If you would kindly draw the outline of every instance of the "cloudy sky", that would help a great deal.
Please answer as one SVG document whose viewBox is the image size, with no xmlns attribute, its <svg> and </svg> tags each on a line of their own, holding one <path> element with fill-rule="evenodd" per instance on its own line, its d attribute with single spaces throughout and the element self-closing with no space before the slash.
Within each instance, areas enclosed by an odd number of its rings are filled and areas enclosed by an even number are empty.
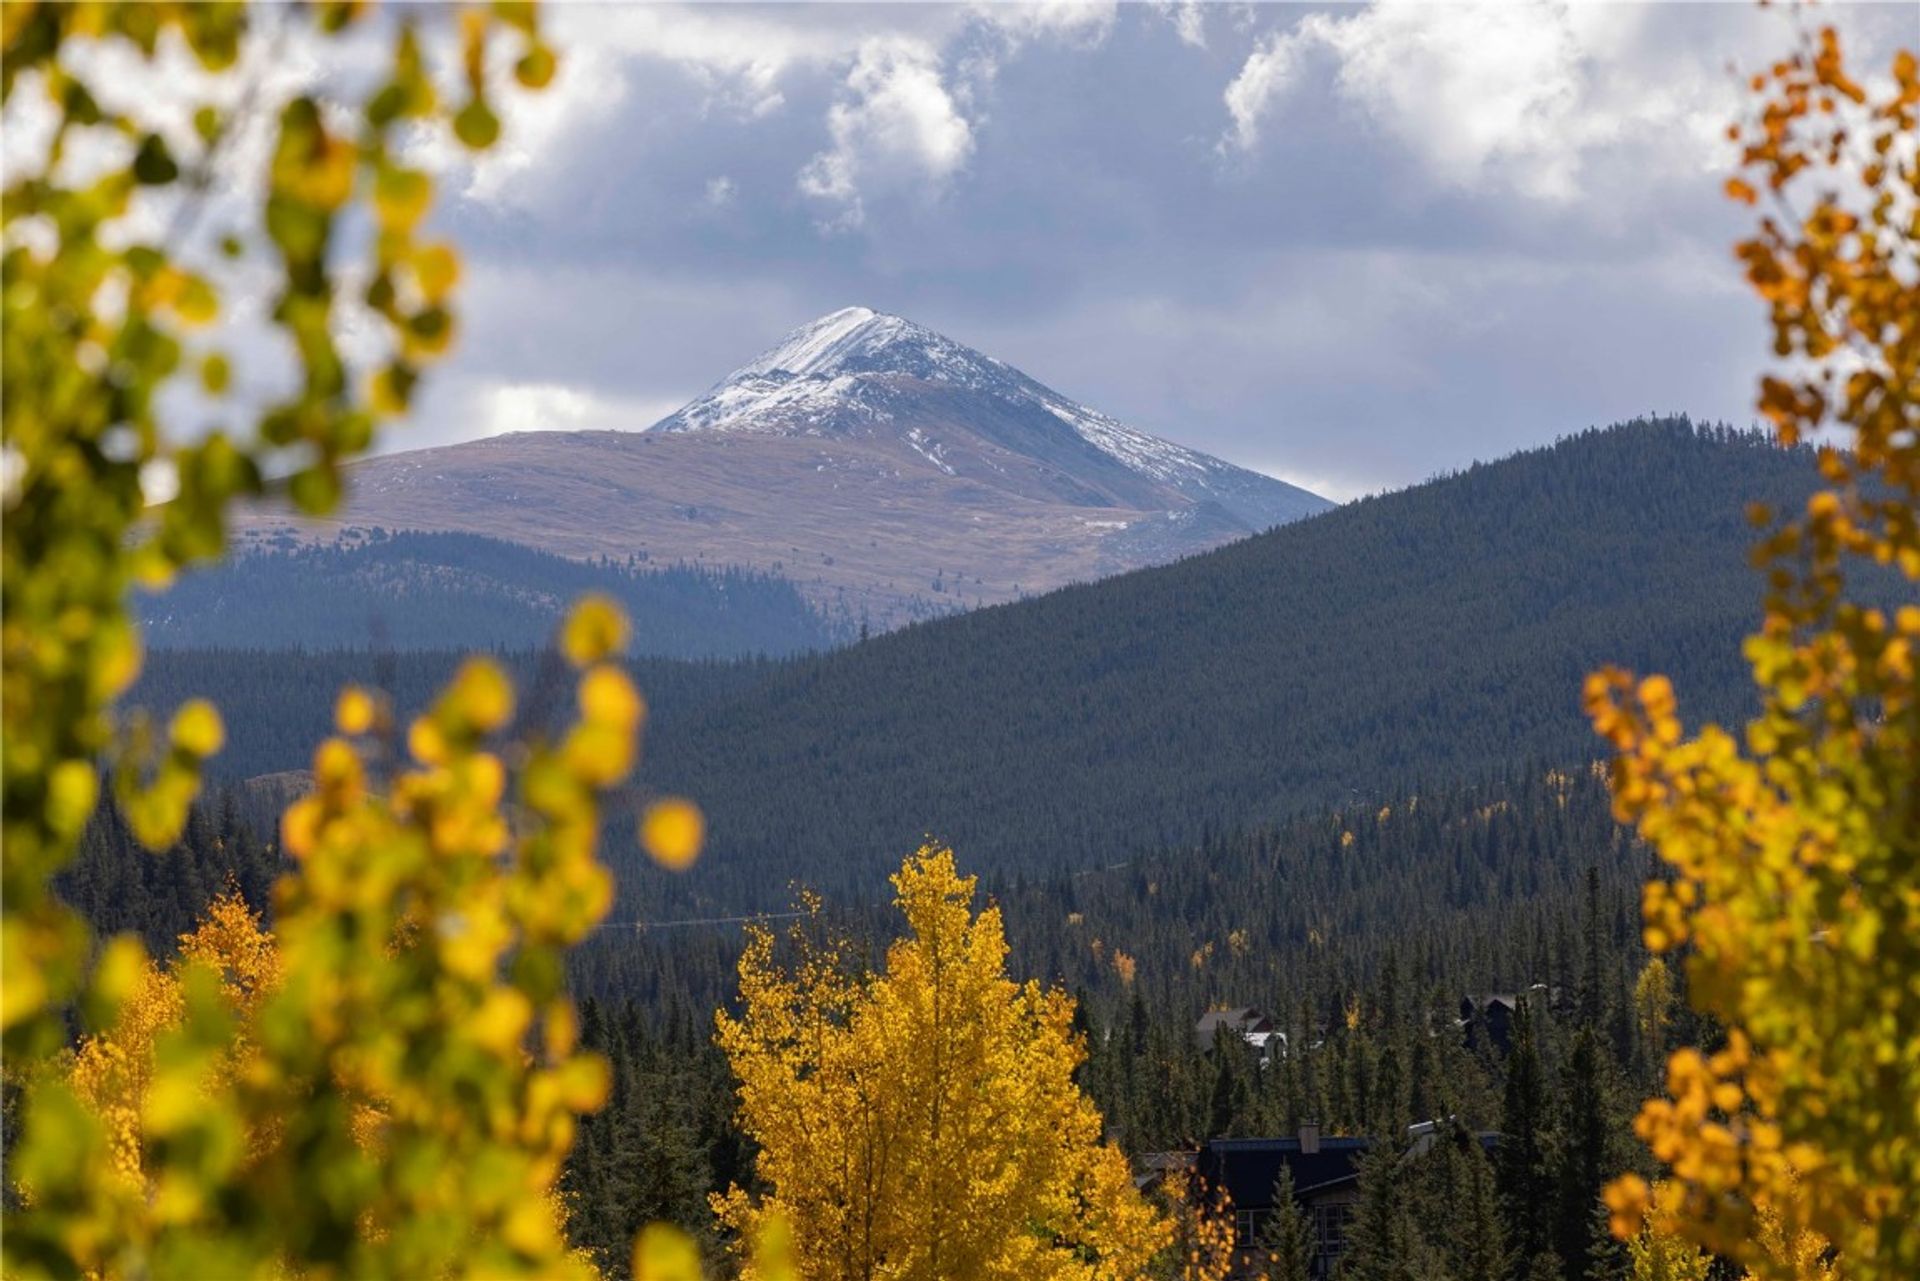
<svg viewBox="0 0 1920 1281">
<path fill-rule="evenodd" d="M 1740 97 L 1733 70 L 1787 48 L 1794 16 L 1740 5 L 1045 6 L 561 7 L 549 16 L 565 61 L 555 85 L 514 111 L 506 148 L 463 174 L 443 221 L 470 247 L 465 342 L 396 448 L 519 429 L 646 426 L 808 318 L 855 302 L 906 316 L 1009 361 L 1063 392 L 1149 430 L 1339 497 L 1385 488 L 1646 411 L 1746 422 L 1764 334 L 1728 255 L 1744 218 L 1718 194 L 1731 157 L 1722 132 Z M 1911 26 L 1910 8 L 1849 6 L 1836 14 L 1860 55 L 1884 59 Z"/>
</svg>

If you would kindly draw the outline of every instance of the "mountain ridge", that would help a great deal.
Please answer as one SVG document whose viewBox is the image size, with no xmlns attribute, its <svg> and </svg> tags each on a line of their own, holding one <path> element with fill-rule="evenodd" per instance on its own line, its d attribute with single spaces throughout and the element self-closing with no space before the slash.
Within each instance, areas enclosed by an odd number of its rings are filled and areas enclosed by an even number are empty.
<svg viewBox="0 0 1920 1281">
<path fill-rule="evenodd" d="M 515 432 L 354 463 L 343 510 L 319 522 L 266 506 L 242 514 L 236 523 L 241 546 L 283 545 L 287 539 L 327 543 L 371 529 L 478 534 L 562 556 L 726 566 L 789 578 L 819 611 L 884 628 L 1178 558 L 1333 506 L 1318 496 L 1126 426 L 1065 397 L 1015 369 L 909 321 L 860 308 L 841 310 L 794 332 L 646 431 Z"/>
</svg>

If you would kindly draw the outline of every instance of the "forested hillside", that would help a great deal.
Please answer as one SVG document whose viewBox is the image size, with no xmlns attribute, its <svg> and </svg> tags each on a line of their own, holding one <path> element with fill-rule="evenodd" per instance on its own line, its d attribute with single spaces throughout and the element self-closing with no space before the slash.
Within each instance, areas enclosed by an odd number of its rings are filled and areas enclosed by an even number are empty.
<svg viewBox="0 0 1920 1281">
<path fill-rule="evenodd" d="M 1747 503 L 1797 504 L 1815 483 L 1810 453 L 1782 451 L 1756 436 L 1651 420 L 1600 431 L 1338 510 L 1190 560 L 890 634 L 834 653 L 760 666 L 641 664 L 635 672 L 654 710 L 641 777 L 646 787 L 696 796 L 712 818 L 710 854 L 685 877 L 640 866 L 629 826 L 615 820 L 606 852 L 622 876 L 622 912 L 764 908 L 784 903 L 790 878 L 863 895 L 927 832 L 955 842 L 975 868 L 1034 872 L 1108 864 L 1148 850 L 1356 800 L 1370 805 L 1448 780 L 1480 777 L 1522 760 L 1579 765 L 1599 752 L 1578 704 L 1581 678 L 1606 661 L 1664 669 L 1687 694 L 1687 713 L 1733 719 L 1746 712 L 1751 689 L 1738 644 L 1754 618 Z M 379 668 L 370 658 L 186 653 L 154 656 L 135 696 L 165 707 L 194 692 L 220 695 L 232 740 L 217 766 L 232 778 L 301 766 L 342 680 L 379 680 L 412 709 L 451 664 L 449 656 L 400 655 Z"/>
<path fill-rule="evenodd" d="M 194 647 L 434 649 L 532 648 L 546 643 L 567 606 L 585 592 L 602 592 L 620 601 L 632 620 L 634 653 L 685 658 L 785 655 L 828 648 L 850 637 L 858 623 L 824 618 L 783 578 L 731 568 L 649 564 L 642 559 L 574 561 L 504 541 L 467 534 L 374 531 L 326 544 L 306 545 L 287 537 L 184 575 L 163 594 L 136 596 L 146 642 L 156 650 Z"/>
<path fill-rule="evenodd" d="M 1529 1123 L 1571 1137 L 1584 1131 L 1606 1173 L 1634 1164 L 1625 1123 L 1632 1098 L 1657 1084 L 1663 1047 L 1713 1036 L 1685 1011 L 1677 973 L 1648 981 L 1634 910 L 1651 855 L 1612 820 L 1607 786 L 1597 772 L 1517 768 L 1502 777 L 1351 807 L 1145 853 L 1122 865 L 1048 877 L 988 877 L 982 891 L 1004 911 L 1012 970 L 1073 991 L 1091 1054 L 1081 1078 L 1133 1156 L 1220 1135 L 1286 1134 L 1311 1116 L 1333 1134 L 1382 1134 L 1415 1120 L 1452 1116 L 1472 1130 L 1509 1129 L 1529 1105 Z M 706 1194 L 752 1175 L 751 1150 L 733 1124 L 730 1072 L 711 1042 L 712 1010 L 735 1005 L 741 924 L 614 921 L 575 954 L 571 968 L 586 1044 L 610 1055 L 616 1079 L 607 1110 L 586 1121 L 568 1166 L 575 1241 L 595 1250 L 610 1276 L 627 1275 L 626 1243 L 642 1223 L 661 1218 L 710 1234 Z M 96 820 L 61 890 L 102 929 L 138 928 L 162 957 L 226 880 L 263 910 L 276 857 L 218 797 L 197 812 L 178 847 L 159 857 L 136 850 L 109 807 Z M 1542 1249 L 1591 1230 L 1592 1186 L 1556 1187 L 1580 1148 L 1572 1141 L 1551 1145 L 1546 1190 L 1521 1188 L 1527 1169 L 1501 1167 L 1507 1195 L 1532 1198 L 1533 1216 L 1506 1220 L 1507 1245 Z M 1512 1060 L 1479 1027 L 1456 1025 L 1463 995 L 1529 992 L 1535 1025 L 1526 1053 L 1540 1093 L 1514 1100 Z M 1192 1036 L 1195 1019 L 1209 1008 L 1251 1005 L 1267 1012 L 1300 1050 L 1262 1071 L 1246 1053 L 1205 1053 Z M 894 908 L 835 897 L 812 928 L 849 938 L 855 955 L 875 955 L 898 928 Z M 1418 1216 L 1420 1231 L 1485 1230 L 1450 1215 Z"/>
</svg>

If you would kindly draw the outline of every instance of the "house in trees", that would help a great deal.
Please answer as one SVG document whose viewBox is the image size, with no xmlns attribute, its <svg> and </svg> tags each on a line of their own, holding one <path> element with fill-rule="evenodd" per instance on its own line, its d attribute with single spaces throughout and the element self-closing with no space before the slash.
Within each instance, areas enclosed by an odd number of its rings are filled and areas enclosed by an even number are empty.
<svg viewBox="0 0 1920 1281">
<path fill-rule="evenodd" d="M 1521 993 L 1491 993 L 1462 995 L 1459 1022 L 1469 1048 L 1478 1049 L 1487 1044 L 1503 1056 L 1511 1050 L 1513 1017 L 1522 1001 L 1533 1002 L 1543 999 L 1549 994 L 1545 985 L 1537 984 Z M 1529 1005 L 1533 1009 L 1539 1009 L 1538 1005 Z"/>
<path fill-rule="evenodd" d="M 1201 1148 L 1195 1171 L 1206 1188 L 1226 1192 L 1235 1220 L 1236 1275 L 1248 1274 L 1259 1264 L 1261 1232 L 1274 1209 L 1274 1188 L 1283 1167 L 1291 1173 L 1295 1199 L 1314 1226 L 1316 1247 L 1312 1274 L 1318 1278 L 1331 1277 L 1345 1243 L 1347 1222 L 1358 1199 L 1359 1164 L 1373 1141 L 1358 1137 L 1321 1137 L 1317 1123 L 1308 1122 L 1292 1138 L 1213 1139 Z"/>
<path fill-rule="evenodd" d="M 1322 1281 L 1334 1277 L 1347 1241 L 1348 1224 L 1360 1199 L 1360 1163 L 1375 1141 L 1364 1137 L 1321 1137 L 1317 1123 L 1307 1122 L 1290 1138 L 1215 1139 L 1201 1147 L 1193 1170 L 1204 1189 L 1225 1192 L 1234 1217 L 1235 1277 L 1259 1277 L 1266 1254 L 1261 1235 L 1275 1209 L 1273 1194 L 1283 1168 L 1291 1175 L 1295 1202 L 1313 1226 L 1315 1245 L 1311 1274 Z M 1431 1150 L 1448 1123 L 1428 1121 L 1409 1127 L 1403 1161 L 1417 1160 Z M 1476 1137 L 1489 1150 L 1499 1136 L 1488 1133 Z"/>
<path fill-rule="evenodd" d="M 1276 1034 L 1274 1023 L 1267 1015 L 1256 1007 L 1239 1007 L 1211 1010 L 1202 1015 L 1195 1025 L 1195 1038 L 1198 1048 L 1204 1052 L 1212 1051 L 1219 1036 L 1223 1033 L 1241 1038 L 1268 1057 L 1265 1052 L 1269 1037 Z M 1256 1035 L 1262 1039 L 1255 1042 Z"/>
</svg>

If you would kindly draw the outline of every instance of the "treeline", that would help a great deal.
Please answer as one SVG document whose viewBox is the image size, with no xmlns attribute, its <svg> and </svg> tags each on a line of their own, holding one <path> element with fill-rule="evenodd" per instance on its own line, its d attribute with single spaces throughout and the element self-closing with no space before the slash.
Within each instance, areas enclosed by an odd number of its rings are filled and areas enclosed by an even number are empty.
<svg viewBox="0 0 1920 1281">
<path fill-rule="evenodd" d="M 871 895 L 900 853 L 929 833 L 953 842 L 973 868 L 1010 877 L 1103 866 L 1353 800 L 1373 806 L 1421 786 L 1489 775 L 1520 759 L 1583 761 L 1596 745 L 1577 703 L 1582 677 L 1607 661 L 1671 674 L 1692 717 L 1738 720 L 1753 701 L 1737 642 L 1753 626 L 1755 582 L 1737 570 L 1753 537 L 1743 515 L 1750 499 L 1785 507 L 1802 501 L 1816 480 L 1810 453 L 1778 450 L 1758 435 L 1652 420 L 1596 432 L 1303 521 L 1184 562 L 904 630 L 827 654 L 743 667 L 640 662 L 633 669 L 654 710 L 641 777 L 647 787 L 697 797 L 711 818 L 709 856 L 687 876 L 660 873 L 635 852 L 631 822 L 615 817 L 604 850 L 620 875 L 622 917 L 705 916 L 779 907 L 796 877 L 842 897 Z M 415 709 L 453 662 L 449 655 L 326 656 L 197 651 L 154 655 L 134 697 L 165 708 L 189 694 L 215 694 L 228 712 L 231 744 L 214 766 L 232 778 L 303 766 L 341 678 L 374 679 Z"/>
<path fill-rule="evenodd" d="M 572 560 L 503 541 L 462 533 L 393 532 L 357 529 L 329 544 L 300 544 L 289 535 L 184 575 L 162 593 L 135 597 L 145 642 L 152 648 L 443 650 L 451 646 L 527 649 L 545 645 L 571 602 L 590 591 L 620 600 L 634 626 L 631 653 L 691 659 L 790 654 L 830 648 L 852 638 L 858 622 L 823 616 L 783 577 L 738 568 L 651 564 L 644 558 Z"/>
</svg>

